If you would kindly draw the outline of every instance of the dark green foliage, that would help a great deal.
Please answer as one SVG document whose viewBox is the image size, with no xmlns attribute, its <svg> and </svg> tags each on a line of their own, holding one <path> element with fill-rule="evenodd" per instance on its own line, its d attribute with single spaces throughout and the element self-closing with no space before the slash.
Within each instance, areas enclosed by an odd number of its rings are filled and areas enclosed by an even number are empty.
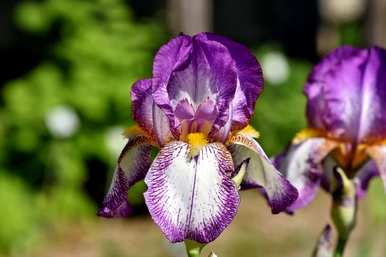
<svg viewBox="0 0 386 257">
<path fill-rule="evenodd" d="M 109 136 L 108 131 L 115 127 L 125 127 L 131 124 L 129 92 L 131 84 L 136 80 L 150 75 L 153 55 L 164 39 L 165 34 L 161 27 L 153 22 L 136 22 L 127 4 L 120 0 L 81 1 L 75 0 L 45 0 L 47 1 L 23 2 L 17 7 L 15 15 L 16 21 L 22 30 L 42 38 L 54 31 L 56 43 L 44 50 L 46 58 L 35 68 L 24 76 L 5 85 L 1 96 L 5 104 L 0 111 L 0 162 L 1 172 L 0 204 L 8 207 L 1 213 L 7 221 L 0 229 L 0 251 L 13 251 L 23 247 L 28 238 L 47 224 L 54 223 L 59 219 L 71 217 L 77 219 L 85 215 L 90 216 L 95 214 L 94 202 L 89 197 L 100 203 L 107 186 L 117 153 L 109 150 L 108 144 Z M 72 136 L 62 138 L 54 136 L 45 125 L 49 111 L 58 106 L 64 106 L 74 111 L 79 120 L 79 127 Z"/>
</svg>

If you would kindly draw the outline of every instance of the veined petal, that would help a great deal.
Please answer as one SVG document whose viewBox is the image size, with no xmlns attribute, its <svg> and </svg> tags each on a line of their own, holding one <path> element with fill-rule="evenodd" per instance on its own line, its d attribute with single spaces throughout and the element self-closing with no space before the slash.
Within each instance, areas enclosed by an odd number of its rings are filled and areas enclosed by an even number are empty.
<svg viewBox="0 0 386 257">
<path fill-rule="evenodd" d="M 299 197 L 292 205 L 288 207 L 288 211 L 292 211 L 305 206 L 311 202 L 315 196 L 320 184 L 323 169 L 322 166 L 322 162 L 327 155 L 337 146 L 337 143 L 328 140 L 324 138 L 310 138 L 299 144 L 291 145 L 282 153 L 276 157 L 274 161 L 276 166 L 297 189 L 299 193 Z"/>
<path fill-rule="evenodd" d="M 289 206 L 296 200 L 298 194 L 296 188 L 291 185 L 275 168 L 258 143 L 252 138 L 240 134 L 230 138 L 228 148 L 231 152 L 235 167 L 239 167 L 243 161 L 249 159 L 245 176 L 241 185 L 242 188 L 261 187 L 272 209 L 272 213 L 278 213 L 285 210 Z"/>
<path fill-rule="evenodd" d="M 189 239 L 202 243 L 207 243 L 213 240 L 230 224 L 236 213 L 239 203 L 239 196 L 236 187 L 229 175 L 233 172 L 233 164 L 230 154 L 222 144 L 216 143 L 206 145 L 195 158 L 190 158 L 190 146 L 184 142 L 174 141 L 162 148 L 152 165 L 145 179 L 148 189 L 145 195 L 146 204 L 153 219 L 159 226 L 168 239 L 172 242 L 178 242 Z"/>
<path fill-rule="evenodd" d="M 152 98 L 151 91 L 152 93 L 152 80 L 150 79 L 136 81 L 132 87 L 131 95 L 132 101 L 132 109 L 134 120 L 136 120 L 141 127 L 149 134 L 153 136 L 159 145 L 163 145 L 167 142 L 171 140 L 172 136 L 169 125 L 169 121 L 164 113 L 155 103 Z"/>
<path fill-rule="evenodd" d="M 161 86 L 167 83 L 173 71 L 180 68 L 182 66 L 186 65 L 187 62 L 189 62 L 192 49 L 192 37 L 183 34 L 178 36 L 171 40 L 160 48 L 156 55 L 154 59 L 153 66 L 153 76 L 157 81 L 156 85 L 153 86 L 154 91 L 158 86 Z"/>
<path fill-rule="evenodd" d="M 369 147 L 367 150 L 368 155 L 373 159 L 377 167 L 378 171 L 379 174 L 382 179 L 384 184 L 385 191 L 386 193 L 386 145 L 376 145 Z"/>
<path fill-rule="evenodd" d="M 232 115 L 232 130 L 236 129 L 240 129 L 247 125 L 253 114 L 256 101 L 262 90 L 264 85 L 262 70 L 254 55 L 250 51 L 248 48 L 238 43 L 221 36 L 211 33 L 205 33 L 208 40 L 213 40 L 218 42 L 225 46 L 236 63 L 237 81 L 237 86 L 235 95 L 232 101 L 233 112 Z"/>
<path fill-rule="evenodd" d="M 315 128 L 319 128 L 329 132 L 334 136 L 344 138 L 348 140 L 355 140 L 357 135 L 358 127 L 358 119 L 360 111 L 361 94 L 363 71 L 367 57 L 367 51 L 350 47 L 341 47 L 334 51 L 322 60 L 322 62 L 315 67 L 309 77 L 305 89 L 305 93 L 308 99 L 307 106 L 307 115 L 310 126 Z"/>
<path fill-rule="evenodd" d="M 364 73 L 362 95 L 362 107 L 359 125 L 358 137 L 360 141 L 375 141 L 379 139 L 386 139 L 386 116 L 385 112 L 386 108 L 386 54 L 386 50 L 377 47 L 368 48 L 368 59 L 366 69 Z"/>
<path fill-rule="evenodd" d="M 124 148 L 119 157 L 117 166 L 114 173 L 109 191 L 105 197 L 102 206 L 98 212 L 99 216 L 107 217 L 128 216 L 129 207 L 127 199 L 128 189 L 134 184 L 145 177 L 145 175 L 149 168 L 151 163 L 151 157 L 150 155 L 152 146 L 148 143 L 147 138 L 142 136 L 135 137 L 131 137 Z"/>
<path fill-rule="evenodd" d="M 142 128 L 150 134 L 153 134 L 153 122 L 152 109 L 153 101 L 151 97 L 151 93 L 152 81 L 151 79 L 146 79 L 142 80 L 139 80 L 133 84 L 131 91 L 132 109 L 133 117 L 137 122 L 140 126 Z"/>
<path fill-rule="evenodd" d="M 178 104 L 186 99 L 193 107 L 195 111 L 200 104 L 208 99 L 214 102 L 217 110 L 217 117 L 212 130 L 217 130 L 226 123 L 226 112 L 233 97 L 236 89 L 237 74 L 234 61 L 225 47 L 218 42 L 207 40 L 204 34 L 198 34 L 192 38 L 192 48 L 189 57 L 185 60 L 183 65 L 179 65 L 178 69 L 174 69 L 166 82 L 160 82 L 153 94 L 153 98 L 158 105 L 165 113 L 170 121 L 172 132 L 178 138 L 178 128 L 180 124 L 179 120 L 175 119 L 174 113 Z"/>
<path fill-rule="evenodd" d="M 318 128 L 328 132 L 331 136 L 345 140 L 356 142 L 360 142 L 373 141 L 386 136 L 386 115 L 383 114 L 386 107 L 386 76 L 384 71 L 386 68 L 386 51 L 382 49 L 375 47 L 367 49 L 359 49 L 346 46 L 338 48 L 330 54 L 319 64 L 314 68 L 308 80 L 305 90 L 308 99 L 307 108 L 307 114 L 309 123 L 311 127 Z"/>
</svg>

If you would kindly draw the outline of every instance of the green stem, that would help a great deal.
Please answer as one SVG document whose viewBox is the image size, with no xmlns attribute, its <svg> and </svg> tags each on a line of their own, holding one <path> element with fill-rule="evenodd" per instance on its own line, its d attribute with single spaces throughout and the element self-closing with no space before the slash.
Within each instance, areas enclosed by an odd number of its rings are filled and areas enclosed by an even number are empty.
<svg viewBox="0 0 386 257">
<path fill-rule="evenodd" d="M 337 244 L 334 253 L 334 257 L 343 257 L 346 244 L 348 240 L 351 233 L 355 227 L 356 223 L 356 219 L 358 206 L 357 202 L 356 189 L 354 182 L 347 177 L 345 172 L 341 168 L 337 168 L 334 172 L 334 175 L 336 179 L 336 187 L 333 193 L 333 202 L 331 212 L 331 217 L 333 221 L 338 234 Z"/>
<path fill-rule="evenodd" d="M 345 247 L 348 240 L 348 238 L 347 237 L 343 238 L 344 237 L 339 237 L 338 240 L 334 255 L 334 257 L 343 257 Z"/>
</svg>

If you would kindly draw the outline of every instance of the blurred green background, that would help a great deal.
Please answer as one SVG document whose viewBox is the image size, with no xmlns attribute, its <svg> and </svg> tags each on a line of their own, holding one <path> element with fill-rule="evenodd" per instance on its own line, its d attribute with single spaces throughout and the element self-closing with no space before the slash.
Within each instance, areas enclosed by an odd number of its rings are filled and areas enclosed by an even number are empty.
<svg viewBox="0 0 386 257">
<path fill-rule="evenodd" d="M 211 30 L 247 44 L 253 50 L 263 67 L 265 78 L 265 89 L 258 101 L 252 123 L 261 133 L 261 142 L 268 154 L 279 153 L 298 130 L 306 126 L 304 115 L 305 100 L 302 90 L 308 71 L 321 55 L 341 44 L 364 46 L 375 43 L 384 45 L 385 39 L 371 25 L 381 24 L 381 31 L 385 30 L 384 7 L 379 20 L 372 13 L 375 1 L 345 0 L 343 7 L 333 1 L 300 1 L 293 6 L 289 1 L 240 1 L 239 6 L 229 1 L 148 1 L 100 0 L 91 1 L 65 0 L 40 0 L 36 1 L 5 1 L 0 4 L 1 53 L 3 65 L 0 84 L 0 256 L 97 256 L 106 257 L 141 256 L 184 256 L 181 246 L 170 246 L 148 216 L 142 198 L 144 184 L 140 183 L 130 191 L 129 197 L 134 209 L 133 217 L 126 220 L 107 220 L 98 218 L 95 214 L 108 187 L 116 158 L 125 142 L 120 134 L 124 128 L 132 124 L 129 97 L 130 87 L 135 80 L 151 76 L 152 58 L 161 44 L 180 31 L 188 33 L 204 30 Z M 310 256 L 315 238 L 328 219 L 329 198 L 322 192 L 313 204 L 292 217 L 283 214 L 273 217 L 256 191 L 243 193 L 242 205 L 236 220 L 211 248 L 223 256 L 284 256 Z M 359 226 L 349 246 L 348 257 L 386 256 L 386 205 L 381 183 L 377 180 L 373 182 L 369 197 L 360 202 Z"/>
</svg>

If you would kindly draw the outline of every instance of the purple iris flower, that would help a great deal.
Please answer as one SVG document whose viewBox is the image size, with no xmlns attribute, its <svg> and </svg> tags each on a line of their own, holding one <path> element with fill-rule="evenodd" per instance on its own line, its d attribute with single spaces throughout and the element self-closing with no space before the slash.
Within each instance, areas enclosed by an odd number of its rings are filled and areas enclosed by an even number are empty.
<svg viewBox="0 0 386 257">
<path fill-rule="evenodd" d="M 188 238 L 204 244 L 213 240 L 229 225 L 236 214 L 240 200 L 236 180 L 242 177 L 241 188 L 255 187 L 262 191 L 275 214 L 284 210 L 297 198 L 297 191 L 274 167 L 259 145 L 254 139 L 259 134 L 248 123 L 253 113 L 256 100 L 263 88 L 263 81 L 261 68 L 254 56 L 244 46 L 218 35 L 207 33 L 201 33 L 194 36 L 180 35 L 161 47 L 154 59 L 152 78 L 137 81 L 133 86 L 131 95 L 133 115 L 141 129 L 130 129 L 127 133 L 129 139 L 119 158 L 110 189 L 98 214 L 105 217 L 124 216 L 128 213 L 127 192 L 133 184 L 144 178 L 148 188 L 144 195 L 146 204 L 153 219 L 171 242 L 179 242 Z M 150 156 L 152 146 L 161 150 L 153 161 Z"/>
<path fill-rule="evenodd" d="M 289 147 L 275 159 L 276 166 L 283 171 L 287 178 L 299 190 L 299 198 L 287 209 L 291 211 L 303 207 L 312 201 L 321 184 L 328 192 L 333 192 L 334 167 L 340 167 L 348 178 L 355 183 L 357 197 L 361 198 L 366 192 L 371 178 L 381 175 L 386 187 L 386 50 L 376 47 L 361 49 L 346 46 L 336 49 L 315 66 L 309 77 L 305 87 L 305 94 L 308 100 L 307 109 L 308 128 L 298 133 Z"/>
</svg>

